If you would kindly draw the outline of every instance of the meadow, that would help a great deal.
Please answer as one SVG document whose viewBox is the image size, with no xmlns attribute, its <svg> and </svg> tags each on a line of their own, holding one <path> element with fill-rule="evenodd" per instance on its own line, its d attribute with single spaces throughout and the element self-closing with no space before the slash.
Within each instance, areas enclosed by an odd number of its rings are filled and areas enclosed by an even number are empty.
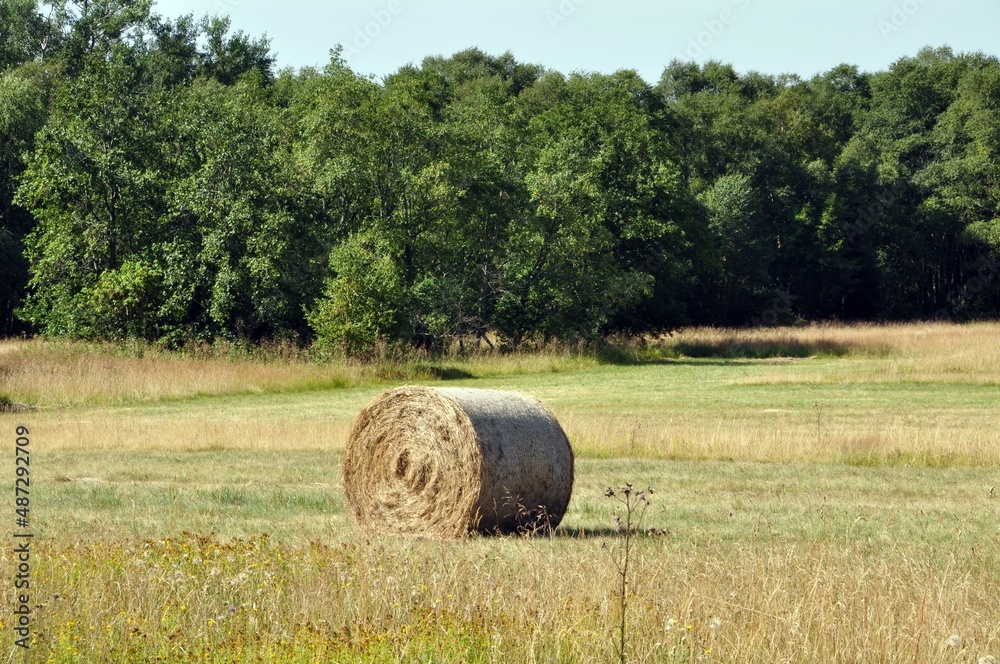
<svg viewBox="0 0 1000 664">
<path fill-rule="evenodd" d="M 33 644 L 28 654 L 13 646 L 10 609 L 0 615 L 0 655 L 8 661 L 71 662 L 163 661 L 249 662 L 576 662 L 619 661 L 615 510 L 604 489 L 629 482 L 656 490 L 642 525 L 657 531 L 638 540 L 629 592 L 628 662 L 996 662 L 1000 649 L 1000 324 L 821 327 L 687 331 L 657 339 L 624 339 L 599 347 L 551 346 L 518 353 L 452 352 L 441 356 L 403 355 L 365 363 L 315 356 L 282 346 L 258 352 L 219 348 L 168 352 L 149 347 L 28 340 L 0 341 L 0 424 L 13 447 L 16 426 L 27 425 L 32 440 Z M 405 383 L 511 389 L 531 393 L 550 406 L 568 433 L 578 460 L 574 494 L 565 521 L 552 535 L 446 541 L 367 537 L 360 533 L 343 499 L 339 461 L 352 418 L 381 389 Z M 0 547 L 2 569 L 14 569 L 12 546 Z M 13 584 L 4 583 L 0 604 L 14 606 Z"/>
</svg>

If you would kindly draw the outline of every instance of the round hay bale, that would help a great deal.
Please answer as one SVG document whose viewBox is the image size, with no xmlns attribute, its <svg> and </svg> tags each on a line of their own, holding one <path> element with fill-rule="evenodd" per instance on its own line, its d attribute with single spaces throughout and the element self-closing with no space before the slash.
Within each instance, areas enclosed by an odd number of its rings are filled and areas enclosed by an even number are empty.
<svg viewBox="0 0 1000 664">
<path fill-rule="evenodd" d="M 572 490 L 574 458 L 568 439 L 553 415 L 538 400 L 521 394 L 488 390 L 407 386 L 386 391 L 361 411 L 350 432 L 343 464 L 344 487 L 348 502 L 359 524 L 368 532 L 457 537 L 472 533 L 504 533 L 557 527 L 567 508 Z"/>
</svg>

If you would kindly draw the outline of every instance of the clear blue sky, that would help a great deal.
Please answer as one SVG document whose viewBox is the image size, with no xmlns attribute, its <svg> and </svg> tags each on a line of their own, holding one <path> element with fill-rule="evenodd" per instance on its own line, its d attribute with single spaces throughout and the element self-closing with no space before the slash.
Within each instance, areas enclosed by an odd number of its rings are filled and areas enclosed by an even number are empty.
<svg viewBox="0 0 1000 664">
<path fill-rule="evenodd" d="M 788 72 L 808 77 L 847 61 L 869 71 L 884 69 L 899 57 L 915 54 L 921 47 L 950 45 L 957 51 L 1000 52 L 1000 0 L 659 0 L 653 1 L 599 0 L 324 0 L 158 0 L 154 10 L 165 16 L 223 14 L 231 16 L 233 27 L 253 35 L 268 34 L 281 67 L 325 64 L 335 43 L 347 47 L 347 62 L 355 71 L 383 76 L 408 63 L 418 63 L 427 55 L 448 55 L 473 45 L 496 55 L 510 49 L 519 60 L 566 72 L 635 69 L 650 83 L 657 81 L 665 65 L 675 57 L 702 62 L 712 58 L 732 63 L 738 71 L 757 70 L 773 74 Z"/>
</svg>

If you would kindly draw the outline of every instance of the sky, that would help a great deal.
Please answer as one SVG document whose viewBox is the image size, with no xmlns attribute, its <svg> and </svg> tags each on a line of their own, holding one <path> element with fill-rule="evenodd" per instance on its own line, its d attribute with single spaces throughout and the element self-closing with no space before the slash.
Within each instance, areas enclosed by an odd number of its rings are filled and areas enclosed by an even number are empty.
<svg viewBox="0 0 1000 664">
<path fill-rule="evenodd" d="M 156 0 L 155 11 L 165 16 L 220 14 L 231 17 L 233 29 L 270 37 L 279 67 L 325 66 L 332 47 L 342 43 L 347 64 L 357 72 L 383 77 L 410 63 L 418 64 L 428 55 L 448 55 L 473 46 L 495 55 L 510 50 L 518 60 L 565 72 L 634 69 L 650 83 L 655 83 L 670 60 L 722 60 L 742 72 L 754 70 L 770 74 L 794 73 L 807 78 L 847 62 L 868 71 L 884 70 L 901 57 L 915 55 L 923 46 L 950 46 L 957 51 L 980 51 L 1000 55 L 1000 0 L 703 0 L 699 2 L 672 0 L 442 0 Z"/>
</svg>

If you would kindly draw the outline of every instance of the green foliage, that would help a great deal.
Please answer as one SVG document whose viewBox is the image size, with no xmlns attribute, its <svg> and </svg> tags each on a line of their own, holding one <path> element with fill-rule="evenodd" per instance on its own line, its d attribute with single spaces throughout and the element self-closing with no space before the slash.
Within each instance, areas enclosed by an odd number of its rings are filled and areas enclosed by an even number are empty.
<svg viewBox="0 0 1000 664">
<path fill-rule="evenodd" d="M 303 294 L 309 293 L 308 284 L 298 282 L 321 250 L 313 246 L 316 227 L 302 226 L 292 210 L 297 207 L 298 185 L 283 167 L 280 151 L 279 120 L 258 82 L 251 78 L 227 88 L 212 80 L 200 79 L 173 99 L 167 136 L 177 145 L 174 177 L 166 183 L 165 198 L 168 204 L 161 225 L 174 231 L 157 252 L 171 268 L 167 278 L 176 299 L 171 308 L 184 313 L 190 334 L 201 337 L 234 336 L 252 339 L 302 329 Z"/>
<path fill-rule="evenodd" d="M 568 76 L 475 49 L 406 66 L 381 82 L 356 74 L 335 50 L 327 68 L 276 73 L 269 41 L 232 30 L 229 18 L 184 16 L 171 20 L 152 13 L 150 0 L 58 1 L 46 12 L 37 1 L 13 0 L 0 6 L 0 251 L 0 333 L 18 332 L 25 322 L 44 334 L 112 339 L 135 337 L 179 346 L 192 340 L 311 339 L 360 353 L 382 340 L 436 347 L 452 340 L 592 339 L 611 332 L 665 332 L 687 323 L 737 325 L 799 320 L 996 316 L 1000 309 L 997 225 L 1000 213 L 1000 63 L 993 57 L 928 48 L 874 75 L 843 64 L 810 79 L 737 72 L 730 64 L 671 62 L 654 88 L 632 71 Z"/>
<path fill-rule="evenodd" d="M 45 122 L 54 76 L 53 68 L 39 63 L 26 63 L 17 68 L 0 74 L 0 334 L 14 333 L 22 329 L 13 314 L 24 296 L 24 290 L 28 280 L 28 264 L 24 256 L 24 237 L 31 230 L 32 220 L 29 212 L 14 203 L 16 184 L 25 167 L 23 155 L 32 149 L 35 135 Z"/>
<path fill-rule="evenodd" d="M 88 0 L 81 2 L 74 0 L 57 0 L 51 3 L 52 9 L 49 21 L 51 35 L 55 40 L 54 56 L 64 61 L 71 75 L 79 75 L 87 66 L 89 61 L 106 58 L 115 50 L 122 47 L 131 49 L 141 43 L 143 28 L 150 18 L 153 0 Z"/>
<path fill-rule="evenodd" d="M 89 336 L 100 333 L 95 326 L 98 316 L 85 292 L 101 280 L 105 271 L 115 271 L 135 256 L 146 254 L 157 235 L 147 222 L 157 218 L 163 195 L 158 186 L 155 102 L 138 74 L 131 51 L 117 46 L 109 58 L 90 59 L 81 75 L 64 87 L 48 122 L 38 135 L 16 201 L 33 212 L 37 226 L 27 238 L 27 251 L 32 264 L 31 292 L 22 311 L 25 318 L 47 333 Z"/>
<path fill-rule="evenodd" d="M 372 348 L 380 340 L 399 338 L 407 328 L 407 295 L 398 258 L 387 241 L 376 234 L 359 233 L 335 248 L 330 256 L 330 269 L 334 276 L 328 280 L 323 301 L 309 314 L 309 322 L 316 331 L 318 342 L 356 353 Z"/>
<path fill-rule="evenodd" d="M 93 286 L 84 289 L 79 300 L 92 315 L 92 321 L 88 329 L 92 336 L 103 338 L 154 338 L 159 324 L 156 303 L 162 290 L 163 274 L 157 267 L 137 261 L 128 261 L 116 269 L 104 271 Z"/>
<path fill-rule="evenodd" d="M 768 240 L 763 224 L 760 198 L 747 175 L 735 174 L 721 177 L 697 198 L 707 212 L 710 235 L 716 239 L 715 256 L 717 262 L 716 273 L 712 275 L 710 292 L 714 297 L 715 316 L 721 324 L 731 324 L 751 317 L 763 309 L 762 304 L 770 293 L 771 283 L 769 268 L 775 249 Z"/>
<path fill-rule="evenodd" d="M 200 55 L 199 74 L 216 80 L 225 85 L 231 85 L 244 75 L 252 72 L 259 76 L 265 84 L 271 81 L 275 58 L 270 52 L 270 41 L 266 38 L 252 39 L 240 30 L 230 36 L 229 31 L 231 23 L 229 17 L 215 17 L 202 19 L 200 27 L 207 43 L 207 51 Z M 183 28 L 188 26 L 177 26 Z"/>
<path fill-rule="evenodd" d="M 35 58 L 39 53 L 45 30 L 44 20 L 35 0 L 4 0 L 0 5 L 0 72 L 16 67 Z"/>
</svg>

